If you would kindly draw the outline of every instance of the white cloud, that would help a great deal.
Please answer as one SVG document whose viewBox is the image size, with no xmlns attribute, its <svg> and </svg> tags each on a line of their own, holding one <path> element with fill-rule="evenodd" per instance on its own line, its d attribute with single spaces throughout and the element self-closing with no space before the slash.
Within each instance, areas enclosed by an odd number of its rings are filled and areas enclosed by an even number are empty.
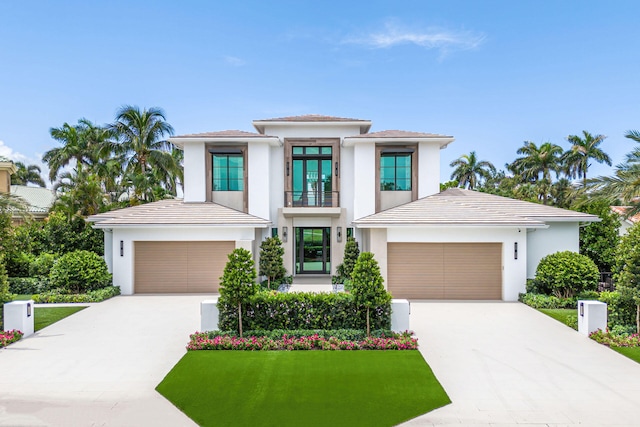
<svg viewBox="0 0 640 427">
<path fill-rule="evenodd" d="M 242 66 L 246 64 L 246 63 L 247 62 L 240 58 L 232 56 L 226 56 L 225 55 L 224 60 L 228 65 L 235 66 Z"/>
<path fill-rule="evenodd" d="M 0 140 L 0 156 L 15 161 L 23 162 L 27 160 L 27 156 L 15 151 L 10 147 L 5 144 L 4 141 Z"/>
<path fill-rule="evenodd" d="M 4 143 L 4 141 L 0 140 L 0 157 L 4 157 L 15 162 L 21 162 L 27 165 L 36 165 L 40 167 L 41 171 L 41 175 L 45 181 L 48 187 L 51 187 L 51 184 L 48 179 L 49 169 L 46 164 L 42 163 L 42 156 L 40 153 L 36 153 L 36 157 L 30 157 L 23 154 L 15 151 L 10 147 Z"/>
<path fill-rule="evenodd" d="M 442 55 L 457 50 L 467 50 L 476 48 L 483 43 L 486 37 L 483 33 L 476 33 L 469 31 L 457 31 L 440 28 L 412 29 L 406 28 L 399 24 L 394 22 L 388 22 L 381 31 L 370 33 L 362 36 L 346 38 L 343 43 L 363 45 L 376 49 L 389 48 L 400 45 L 407 44 L 413 44 L 422 48 L 439 50 Z"/>
</svg>

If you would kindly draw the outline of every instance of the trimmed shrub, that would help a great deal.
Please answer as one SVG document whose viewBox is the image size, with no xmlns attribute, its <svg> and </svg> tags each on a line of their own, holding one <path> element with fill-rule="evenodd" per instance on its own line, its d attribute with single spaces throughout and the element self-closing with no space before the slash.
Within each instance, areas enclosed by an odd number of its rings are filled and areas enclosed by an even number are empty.
<svg viewBox="0 0 640 427">
<path fill-rule="evenodd" d="M 336 275 L 332 276 L 332 284 L 343 284 L 347 281 L 351 281 L 351 275 L 360 254 L 358 243 L 354 237 L 348 237 L 344 250 L 343 262 L 336 267 Z"/>
<path fill-rule="evenodd" d="M 35 294 L 44 292 L 48 291 L 50 287 L 48 278 L 40 277 L 17 277 L 15 278 L 9 278 L 9 289 L 10 293 L 15 294 Z"/>
<path fill-rule="evenodd" d="M 390 293 L 385 290 L 383 283 L 384 281 L 381 275 L 379 267 L 372 252 L 365 252 L 360 254 L 351 275 L 352 279 L 352 292 L 356 306 L 365 308 L 366 314 L 366 320 L 367 334 L 370 334 L 370 309 L 376 307 L 386 304 L 390 302 L 392 298 Z"/>
<path fill-rule="evenodd" d="M 519 295 L 519 301 L 535 309 L 551 309 L 574 308 L 578 307 L 576 298 L 559 298 L 553 295 L 533 294 L 528 293 Z"/>
<path fill-rule="evenodd" d="M 552 294 L 558 297 L 564 298 L 571 297 L 583 291 L 596 290 L 599 278 L 599 272 L 598 268 L 590 258 L 584 255 L 569 251 L 565 251 L 548 255 L 541 260 L 537 268 L 535 280 L 539 289 L 546 289 L 550 290 Z"/>
<path fill-rule="evenodd" d="M 50 253 L 42 253 L 37 256 L 29 266 L 29 277 L 44 277 L 48 278 L 50 271 L 58 257 L 58 255 Z"/>
<path fill-rule="evenodd" d="M 279 329 L 277 330 L 254 330 L 244 331 L 247 337 L 256 336 L 254 337 L 263 336 L 272 339 L 277 339 L 281 338 L 285 335 L 294 338 L 298 338 L 316 335 L 322 338 L 329 338 L 333 337 L 342 340 L 364 340 L 367 336 L 366 331 L 358 329 L 335 329 L 331 330 L 313 329 L 305 329 L 287 330 Z M 377 338 L 384 337 L 391 337 L 395 338 L 407 335 L 412 336 L 411 332 L 396 333 L 390 330 L 373 330 L 370 335 Z M 235 331 L 223 331 L 217 330 L 205 332 L 208 338 L 214 338 L 218 336 L 234 336 Z"/>
<path fill-rule="evenodd" d="M 30 277 L 29 270 L 31 263 L 36 259 L 32 254 L 20 251 L 10 251 L 6 253 L 5 261 L 6 267 L 9 277 Z"/>
<path fill-rule="evenodd" d="M 220 297 L 219 304 L 223 302 L 233 306 L 237 320 L 234 324 L 242 338 L 243 332 L 243 311 L 242 304 L 246 302 L 250 296 L 254 295 L 258 291 L 258 286 L 254 283 L 257 275 L 251 254 L 248 250 L 241 248 L 237 248 L 228 255 L 228 261 L 224 269 L 223 275 L 220 279 Z"/>
<path fill-rule="evenodd" d="M 601 292 L 598 300 L 607 303 L 608 315 L 608 327 L 612 330 L 617 326 L 625 328 L 629 328 L 633 327 L 635 330 L 636 324 L 635 320 L 636 312 L 636 303 L 630 295 L 621 293 L 621 292 L 617 290 L 615 291 L 605 291 Z"/>
<path fill-rule="evenodd" d="M 275 286 L 275 290 L 281 284 L 286 275 L 286 270 L 283 263 L 284 248 L 282 247 L 282 243 L 278 237 L 274 236 L 266 239 L 260 244 L 259 274 L 266 277 L 267 287 L 273 290 L 272 286 Z"/>
<path fill-rule="evenodd" d="M 120 295 L 120 287 L 114 286 L 109 286 L 104 288 L 87 292 L 82 294 L 71 294 L 63 293 L 58 290 L 53 290 L 31 296 L 35 303 L 98 303 L 118 295 Z"/>
<path fill-rule="evenodd" d="M 103 258 L 93 252 L 83 250 L 79 250 L 65 254 L 56 261 L 50 272 L 50 280 L 52 288 L 59 288 L 71 293 L 81 293 L 106 287 L 111 283 L 111 275 L 108 271 L 106 264 Z"/>
<path fill-rule="evenodd" d="M 357 308 L 353 294 L 341 293 L 297 293 L 260 292 L 250 297 L 242 306 L 243 312 L 243 323 L 246 330 L 278 330 L 313 329 L 355 329 L 366 330 L 365 312 Z M 219 327 L 223 330 L 238 330 L 237 306 L 221 299 L 218 303 L 219 315 Z M 391 301 L 371 309 L 372 316 L 371 329 L 390 329 L 391 323 Z"/>
<path fill-rule="evenodd" d="M 0 254 L 0 331 L 3 330 L 3 313 L 4 303 L 11 301 L 11 294 L 9 290 L 9 285 L 7 273 L 4 262 L 4 258 Z"/>
</svg>

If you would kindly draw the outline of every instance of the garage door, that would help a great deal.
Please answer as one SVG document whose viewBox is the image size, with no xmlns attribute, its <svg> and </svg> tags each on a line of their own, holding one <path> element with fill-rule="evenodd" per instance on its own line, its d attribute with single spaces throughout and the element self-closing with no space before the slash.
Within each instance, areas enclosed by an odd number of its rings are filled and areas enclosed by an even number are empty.
<svg viewBox="0 0 640 427">
<path fill-rule="evenodd" d="M 219 285 L 219 279 L 228 260 L 227 255 L 235 249 L 235 242 L 230 241 L 214 242 L 205 241 L 187 242 L 161 242 L 139 241 L 134 244 L 135 250 L 134 273 L 135 293 L 208 293 L 217 292 Z"/>
<path fill-rule="evenodd" d="M 502 299 L 502 243 L 388 243 L 387 268 L 388 289 L 395 298 L 426 299 L 465 299 L 476 300 L 480 299 L 497 300 Z"/>
</svg>

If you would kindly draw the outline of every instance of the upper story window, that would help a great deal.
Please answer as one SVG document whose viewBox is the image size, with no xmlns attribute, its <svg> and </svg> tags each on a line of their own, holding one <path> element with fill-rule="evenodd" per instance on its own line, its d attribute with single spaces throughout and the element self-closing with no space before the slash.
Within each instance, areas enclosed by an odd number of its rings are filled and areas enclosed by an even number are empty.
<svg viewBox="0 0 640 427">
<path fill-rule="evenodd" d="M 332 163 L 332 146 L 294 146 L 292 149 L 292 184 L 293 191 L 291 195 L 294 205 L 303 206 L 331 206 L 333 201 L 332 190 L 332 176 L 333 172 Z"/>
<path fill-rule="evenodd" d="M 380 153 L 380 191 L 412 191 L 412 152 L 404 152 L 406 151 L 394 152 L 385 150 Z"/>
<path fill-rule="evenodd" d="M 219 153 L 212 153 L 212 161 L 213 191 L 244 191 L 244 157 L 242 152 L 226 153 L 221 152 Z"/>
</svg>

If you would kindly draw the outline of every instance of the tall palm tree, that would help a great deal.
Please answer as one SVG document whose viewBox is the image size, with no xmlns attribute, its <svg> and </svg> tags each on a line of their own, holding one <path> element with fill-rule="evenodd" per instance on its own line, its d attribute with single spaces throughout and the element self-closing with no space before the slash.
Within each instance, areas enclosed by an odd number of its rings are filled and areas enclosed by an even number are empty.
<svg viewBox="0 0 640 427">
<path fill-rule="evenodd" d="M 147 174 L 157 168 L 159 175 L 168 174 L 177 175 L 181 168 L 171 153 L 171 144 L 164 139 L 165 135 L 173 135 L 173 128 L 166 120 L 164 112 L 159 108 L 153 107 L 147 110 L 141 110 L 137 107 L 131 106 L 123 106 L 117 114 L 116 121 L 110 127 L 117 136 L 119 142 L 112 146 L 114 153 L 122 157 L 126 175 L 139 175 L 137 179 L 132 179 L 136 198 L 148 201 L 147 192 L 149 181 L 140 177 L 147 178 Z M 138 188 L 142 185 L 146 188 Z"/>
<path fill-rule="evenodd" d="M 74 161 L 76 167 L 82 167 L 89 166 L 96 162 L 101 148 L 108 136 L 109 132 L 97 126 L 90 121 L 84 118 L 79 120 L 77 125 L 73 126 L 67 123 L 58 128 L 50 128 L 51 137 L 64 145 L 61 147 L 52 149 L 44 153 L 43 160 L 50 167 L 50 180 L 55 181 L 60 170 Z"/>
<path fill-rule="evenodd" d="M 450 163 L 450 167 L 455 167 L 450 179 L 458 181 L 460 186 L 472 190 L 480 183 L 482 179 L 488 179 L 496 170 L 493 164 L 488 161 L 478 161 L 477 156 L 475 151 L 471 151 L 469 154 L 465 154 Z"/>
<path fill-rule="evenodd" d="M 58 194 L 52 210 L 65 213 L 69 219 L 74 216 L 88 217 L 87 216 L 99 213 L 104 205 L 105 199 L 100 179 L 94 174 L 90 173 L 86 168 L 79 167 L 71 171 L 65 171 L 60 176 L 60 180 L 55 184 L 53 189 Z"/>
<path fill-rule="evenodd" d="M 16 167 L 16 172 L 11 175 L 11 185 L 26 185 L 30 183 L 36 184 L 41 187 L 45 187 L 45 183 L 41 175 L 41 168 L 36 165 L 28 165 L 28 166 L 21 162 L 15 162 L 14 164 Z"/>
<path fill-rule="evenodd" d="M 549 192 L 552 181 L 551 172 L 556 172 L 556 178 L 561 170 L 561 156 L 563 152 L 561 147 L 550 142 L 542 143 L 539 147 L 534 143 L 530 141 L 525 141 L 523 146 L 518 149 L 517 154 L 523 155 L 509 165 L 509 169 L 513 172 L 518 174 L 524 181 L 532 183 L 539 184 L 541 197 L 544 204 L 546 204 L 549 196 Z"/>
<path fill-rule="evenodd" d="M 607 136 L 601 135 L 593 135 L 585 130 L 582 131 L 583 136 L 573 135 L 569 135 L 567 139 L 573 146 L 564 154 L 563 159 L 567 170 L 567 174 L 573 178 L 582 177 L 583 182 L 583 186 L 586 186 L 588 169 L 591 165 L 588 162 L 592 159 L 600 163 L 604 163 L 611 166 L 611 160 L 609 156 L 598 147 Z"/>
</svg>

